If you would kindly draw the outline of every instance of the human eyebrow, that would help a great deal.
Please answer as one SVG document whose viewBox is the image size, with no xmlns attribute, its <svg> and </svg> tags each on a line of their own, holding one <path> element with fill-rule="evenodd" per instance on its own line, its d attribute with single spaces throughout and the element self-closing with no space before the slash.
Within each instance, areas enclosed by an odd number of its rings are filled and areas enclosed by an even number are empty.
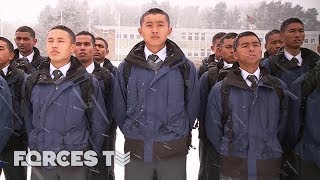
<svg viewBox="0 0 320 180">
<path fill-rule="evenodd" d="M 259 47 L 260 43 L 256 41 L 251 43 L 256 46 L 257 44 Z"/>
<path fill-rule="evenodd" d="M 247 42 L 243 43 L 242 42 L 241 46 L 248 46 L 250 44 Z"/>
</svg>

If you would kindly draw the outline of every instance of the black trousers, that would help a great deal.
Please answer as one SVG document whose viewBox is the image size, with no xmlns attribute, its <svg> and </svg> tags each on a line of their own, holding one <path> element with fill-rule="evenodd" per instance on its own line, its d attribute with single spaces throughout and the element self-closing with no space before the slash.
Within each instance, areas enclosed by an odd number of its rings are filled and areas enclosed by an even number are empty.
<svg viewBox="0 0 320 180">
<path fill-rule="evenodd" d="M 90 180 L 88 176 L 88 167 L 84 166 L 80 167 L 72 167 L 68 166 L 70 167 L 56 167 L 52 169 L 47 169 L 43 167 L 32 167 L 31 180 Z"/>
<path fill-rule="evenodd" d="M 299 173 L 299 175 L 293 179 L 297 180 L 319 180 L 320 178 L 320 168 L 312 161 L 303 160 L 299 157 L 297 157 L 297 166 Z"/>
<path fill-rule="evenodd" d="M 158 160 L 154 162 L 144 162 L 140 160 L 132 159 L 130 159 L 130 163 L 125 166 L 125 180 L 152 180 L 155 178 L 154 176 L 156 172 L 157 180 L 186 180 L 186 156 L 182 156 L 184 157 L 178 157 L 160 160 Z"/>
<path fill-rule="evenodd" d="M 112 163 L 111 167 L 108 167 L 107 168 L 105 159 L 106 160 L 104 156 L 100 156 L 102 157 L 98 157 L 98 164 L 94 168 L 90 168 L 89 174 L 91 179 L 89 180 L 113 180 L 115 179 L 114 168 L 114 162 L 112 159 Z M 114 120 L 113 120 L 110 126 L 110 131 L 108 134 L 109 136 L 104 139 L 104 141 L 102 149 L 104 151 L 115 151 L 116 132 L 117 126 Z"/>
<path fill-rule="evenodd" d="M 25 138 L 23 134 L 19 136 L 13 133 L 9 139 L 7 144 L 3 150 L 0 155 L 0 159 L 3 161 L 7 162 L 4 167 L 0 169 L 0 173 L 1 175 L 1 170 L 3 169 L 5 177 L 6 180 L 27 180 L 27 167 L 18 166 L 14 167 L 14 151 L 27 151 L 26 136 Z"/>
<path fill-rule="evenodd" d="M 219 180 L 220 178 L 220 159 L 219 155 L 216 151 L 214 147 L 211 142 L 208 141 L 210 140 L 199 140 L 199 155 L 200 165 L 198 177 L 198 180 Z"/>
</svg>

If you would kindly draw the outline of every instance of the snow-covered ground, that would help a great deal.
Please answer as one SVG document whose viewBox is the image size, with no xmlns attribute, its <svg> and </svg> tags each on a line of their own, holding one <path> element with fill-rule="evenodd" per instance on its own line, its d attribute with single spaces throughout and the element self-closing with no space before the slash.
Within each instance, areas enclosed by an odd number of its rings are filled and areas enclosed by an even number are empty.
<svg viewBox="0 0 320 180">
<path fill-rule="evenodd" d="M 197 178 L 199 166 L 198 145 L 199 141 L 198 140 L 198 130 L 193 130 L 192 143 L 193 146 L 197 148 L 195 149 L 190 149 L 189 153 L 187 157 L 187 180 L 196 180 Z M 116 150 L 122 153 L 124 153 L 124 139 L 123 135 L 119 129 L 117 131 Z M 117 164 L 115 164 L 115 168 L 116 180 L 124 180 L 124 167 Z M 28 168 L 28 180 L 30 180 L 31 168 Z M 4 175 L 2 172 L 0 179 L 1 180 L 5 180 Z"/>
</svg>

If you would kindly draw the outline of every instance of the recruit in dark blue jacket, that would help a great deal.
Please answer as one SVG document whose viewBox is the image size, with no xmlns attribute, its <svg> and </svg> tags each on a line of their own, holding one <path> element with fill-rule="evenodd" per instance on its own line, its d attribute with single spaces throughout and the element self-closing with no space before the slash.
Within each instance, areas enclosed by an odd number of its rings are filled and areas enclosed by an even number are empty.
<svg viewBox="0 0 320 180">
<path fill-rule="evenodd" d="M 6 144 L 8 140 L 11 135 L 12 129 L 13 131 L 12 126 L 13 117 L 12 110 L 12 99 L 11 95 L 10 90 L 6 81 L 0 76 L 0 117 L 1 115 L 0 122 L 0 152 L 2 151 Z"/>
<path fill-rule="evenodd" d="M 107 114 L 102 93 L 99 87 L 98 81 L 94 78 L 92 78 L 93 93 L 92 92 L 93 102 L 93 106 L 90 118 L 90 125 L 87 124 L 85 112 L 85 105 L 81 95 L 80 83 L 90 78 L 90 76 L 77 59 L 71 56 L 71 65 L 65 78 L 58 84 L 54 83 L 49 73 L 49 62 L 44 62 L 39 66 L 40 76 L 32 90 L 30 101 L 27 98 L 26 107 L 25 121 L 29 139 L 29 146 L 31 150 L 60 152 L 61 150 L 74 151 L 88 150 L 90 142 L 91 142 L 95 150 L 100 150 L 104 138 L 108 123 Z M 26 79 L 30 78 L 36 71 Z M 91 129 L 91 137 L 89 134 Z M 89 140 L 90 137 L 92 141 Z"/>
<path fill-rule="evenodd" d="M 316 53 L 308 49 L 304 48 L 300 48 L 301 50 L 302 63 L 301 66 L 298 66 L 293 64 L 285 57 L 284 52 L 284 48 L 281 48 L 277 54 L 266 59 L 261 62 L 261 66 L 265 68 L 269 71 L 269 74 L 276 77 L 280 79 L 288 86 L 290 86 L 293 81 L 315 67 L 317 62 L 320 60 L 320 56 Z"/>
<path fill-rule="evenodd" d="M 134 156 L 146 162 L 151 162 L 154 158 L 158 159 L 186 155 L 188 151 L 187 141 L 197 115 L 199 107 L 199 86 L 195 68 L 192 62 L 186 58 L 178 46 L 168 39 L 166 42 L 167 50 L 167 57 L 159 70 L 156 72 L 150 69 L 144 56 L 144 42 L 141 42 L 133 48 L 125 60 L 125 63 L 132 63 L 131 71 L 127 87 L 125 86 L 124 75 L 124 61 L 120 64 L 117 72 L 114 91 L 114 117 L 118 125 L 126 138 L 125 150 L 131 151 Z M 189 67 L 189 83 L 186 100 L 184 96 L 184 81 L 179 66 L 187 62 Z"/>
<path fill-rule="evenodd" d="M 290 99 L 289 104 L 289 108 L 290 112 L 288 116 L 290 121 L 290 129 L 292 129 L 291 140 L 291 144 L 295 146 L 295 151 L 298 156 L 303 160 L 311 161 L 316 164 L 319 169 L 320 167 L 320 130 L 319 132 L 320 123 L 319 119 L 320 115 L 320 84 L 319 79 L 320 75 L 315 72 L 319 73 L 319 68 L 317 69 L 315 68 L 305 75 L 293 82 L 290 88 L 291 92 L 297 97 Z M 304 103 L 302 103 L 302 96 L 306 98 Z M 304 104 L 304 111 L 300 106 Z"/>
<path fill-rule="evenodd" d="M 273 177 L 279 175 L 280 159 L 282 155 L 282 149 L 281 145 L 285 140 L 287 118 L 286 111 L 280 111 L 280 99 L 274 89 L 271 82 L 265 73 L 261 73 L 259 82 L 256 91 L 252 90 L 246 83 L 241 75 L 240 69 L 234 65 L 232 69 L 224 80 L 219 82 L 212 88 L 208 97 L 207 111 L 205 121 L 207 136 L 214 145 L 221 156 L 221 173 L 224 175 L 241 179 L 258 179 L 268 177 Z M 227 121 L 226 123 L 223 116 L 222 97 L 221 87 L 223 82 L 230 87 L 230 94 L 227 103 L 230 109 L 230 114 L 227 115 Z M 281 87 L 285 93 L 285 84 L 279 80 Z M 287 107 L 287 99 L 284 93 L 284 103 Z M 229 135 L 231 130 L 232 135 L 231 140 Z"/>
</svg>

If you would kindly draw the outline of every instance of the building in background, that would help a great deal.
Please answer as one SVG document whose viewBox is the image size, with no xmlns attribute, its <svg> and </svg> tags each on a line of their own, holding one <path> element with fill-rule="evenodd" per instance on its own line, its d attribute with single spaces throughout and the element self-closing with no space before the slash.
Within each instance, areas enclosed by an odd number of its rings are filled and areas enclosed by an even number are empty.
<svg viewBox="0 0 320 180">
<path fill-rule="evenodd" d="M 231 32 L 240 33 L 246 30 L 215 29 L 206 29 L 184 28 L 174 28 L 170 37 L 171 39 L 178 44 L 188 58 L 195 62 L 195 64 L 200 64 L 201 60 L 208 56 L 212 53 L 210 48 L 213 35 L 219 32 Z M 134 45 L 142 40 L 138 32 L 138 27 L 120 26 L 94 26 L 93 30 L 96 36 L 99 36 L 104 38 L 108 41 L 109 45 L 109 58 L 112 60 L 123 60 L 127 55 Z M 316 52 L 317 52 L 317 42 L 319 42 L 319 31 L 305 31 L 305 37 L 303 47 L 308 48 Z M 263 49 L 264 51 L 265 38 L 264 40 L 265 34 L 270 30 L 250 30 L 255 32 L 261 40 Z"/>
</svg>

